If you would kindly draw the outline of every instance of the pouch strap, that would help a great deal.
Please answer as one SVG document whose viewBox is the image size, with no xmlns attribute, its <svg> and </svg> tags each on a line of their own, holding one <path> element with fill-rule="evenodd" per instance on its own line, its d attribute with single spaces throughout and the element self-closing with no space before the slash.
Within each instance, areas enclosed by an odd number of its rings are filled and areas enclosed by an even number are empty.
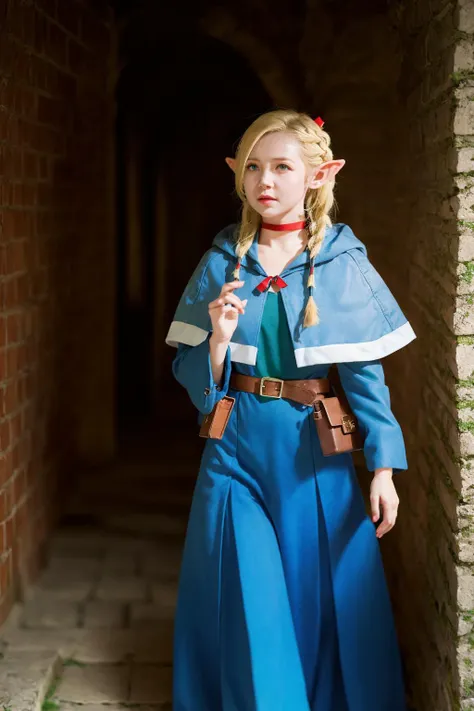
<svg viewBox="0 0 474 711">
<path fill-rule="evenodd" d="M 330 382 L 327 378 L 300 380 L 284 380 L 268 377 L 259 378 L 240 374 L 234 372 L 231 376 L 230 381 L 230 388 L 233 390 L 246 392 L 272 398 L 282 398 L 292 400 L 300 404 L 311 406 L 318 400 L 323 399 L 325 394 L 329 394 L 331 390 Z"/>
</svg>

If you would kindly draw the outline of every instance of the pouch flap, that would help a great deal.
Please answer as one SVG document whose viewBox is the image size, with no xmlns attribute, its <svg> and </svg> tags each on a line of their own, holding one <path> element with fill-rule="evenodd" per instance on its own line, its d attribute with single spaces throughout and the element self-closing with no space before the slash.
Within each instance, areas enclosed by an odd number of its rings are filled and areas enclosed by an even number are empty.
<svg viewBox="0 0 474 711">
<path fill-rule="evenodd" d="M 344 409 L 342 408 L 341 403 L 338 398 L 334 397 L 329 398 L 321 399 L 320 404 L 324 409 L 328 418 L 329 422 L 332 427 L 342 426 L 342 418 L 346 413 Z"/>
</svg>

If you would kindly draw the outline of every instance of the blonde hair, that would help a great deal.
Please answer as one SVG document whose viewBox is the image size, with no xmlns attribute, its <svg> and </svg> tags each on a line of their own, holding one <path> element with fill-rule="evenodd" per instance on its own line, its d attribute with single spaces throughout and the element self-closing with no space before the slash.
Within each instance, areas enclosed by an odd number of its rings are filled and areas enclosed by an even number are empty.
<svg viewBox="0 0 474 711">
<path fill-rule="evenodd" d="M 314 168 L 327 161 L 332 160 L 333 156 L 330 146 L 330 137 L 309 115 L 291 110 L 276 110 L 260 115 L 247 129 L 240 140 L 236 154 L 235 184 L 238 195 L 242 202 L 242 216 L 236 245 L 237 265 L 233 276 L 238 279 L 240 272 L 240 263 L 250 247 L 261 222 L 261 215 L 251 207 L 246 198 L 243 185 L 246 166 L 249 156 L 255 145 L 267 133 L 286 132 L 293 134 L 300 142 L 304 159 L 309 168 Z M 307 246 L 310 256 L 310 268 L 307 282 L 308 296 L 304 317 L 304 327 L 314 326 L 319 323 L 318 309 L 313 296 L 314 280 L 314 260 L 321 248 L 326 227 L 331 226 L 330 211 L 334 204 L 334 179 L 315 189 L 308 189 L 305 199 L 305 208 L 309 238 Z"/>
</svg>

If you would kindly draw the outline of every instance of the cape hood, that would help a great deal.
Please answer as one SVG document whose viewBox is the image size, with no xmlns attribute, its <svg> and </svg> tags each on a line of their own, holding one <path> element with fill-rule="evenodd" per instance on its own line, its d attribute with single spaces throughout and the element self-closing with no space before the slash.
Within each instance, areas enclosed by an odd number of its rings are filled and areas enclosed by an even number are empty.
<svg viewBox="0 0 474 711">
<path fill-rule="evenodd" d="M 315 260 L 315 266 L 332 260 L 341 254 L 350 250 L 357 249 L 366 257 L 367 253 L 365 245 L 358 239 L 348 225 L 341 223 L 337 223 L 327 229 L 324 237 L 322 246 Z M 213 249 L 220 250 L 235 260 L 235 242 L 239 224 L 232 224 L 217 234 L 212 243 Z M 242 263 L 259 273 L 264 273 L 258 261 L 257 247 L 258 241 L 258 233 Z M 309 255 L 306 250 L 294 260 L 284 272 L 287 273 L 307 267 L 309 262 Z"/>
<path fill-rule="evenodd" d="M 303 328 L 304 309 L 308 295 L 307 286 L 309 254 L 306 250 L 295 258 L 280 274 L 288 286 L 280 290 L 293 343 L 296 363 L 300 367 L 317 364 L 377 360 L 401 348 L 417 337 L 386 284 L 368 259 L 366 247 L 355 235 L 348 225 L 339 223 L 327 228 L 321 248 L 315 260 L 315 281 L 314 296 L 320 314 L 320 324 L 309 328 Z M 215 237 L 211 249 L 206 252 L 191 278 L 180 300 L 166 339 L 169 345 L 176 346 L 180 343 L 192 346 L 201 344 L 213 329 L 207 309 L 209 302 L 217 298 L 224 283 L 230 281 L 236 265 L 235 238 L 238 226 L 234 224 L 227 227 Z M 232 361 L 252 365 L 256 363 L 260 325 L 267 293 L 259 293 L 257 286 L 267 275 L 258 260 L 257 239 L 255 239 L 241 263 L 241 278 L 246 284 L 237 292 L 242 299 L 248 299 L 245 315 L 240 318 L 230 346 Z"/>
</svg>

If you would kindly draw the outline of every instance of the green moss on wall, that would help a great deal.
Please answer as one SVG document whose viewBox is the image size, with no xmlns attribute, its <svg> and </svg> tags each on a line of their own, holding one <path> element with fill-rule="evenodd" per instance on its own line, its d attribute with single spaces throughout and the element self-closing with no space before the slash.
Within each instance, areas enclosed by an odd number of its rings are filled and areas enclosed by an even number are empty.
<svg viewBox="0 0 474 711">
<path fill-rule="evenodd" d="M 463 69 L 452 73 L 450 76 L 454 86 L 458 87 L 463 85 L 470 80 L 474 80 L 474 70 L 470 69 Z"/>
<path fill-rule="evenodd" d="M 474 409 L 474 400 L 458 400 L 456 404 L 457 404 L 458 409 L 462 410 L 463 409 Z"/>
<path fill-rule="evenodd" d="M 468 432 L 474 433 L 474 421 L 470 420 L 463 422 L 458 422 L 458 427 L 459 431 L 463 433 Z"/>
</svg>

